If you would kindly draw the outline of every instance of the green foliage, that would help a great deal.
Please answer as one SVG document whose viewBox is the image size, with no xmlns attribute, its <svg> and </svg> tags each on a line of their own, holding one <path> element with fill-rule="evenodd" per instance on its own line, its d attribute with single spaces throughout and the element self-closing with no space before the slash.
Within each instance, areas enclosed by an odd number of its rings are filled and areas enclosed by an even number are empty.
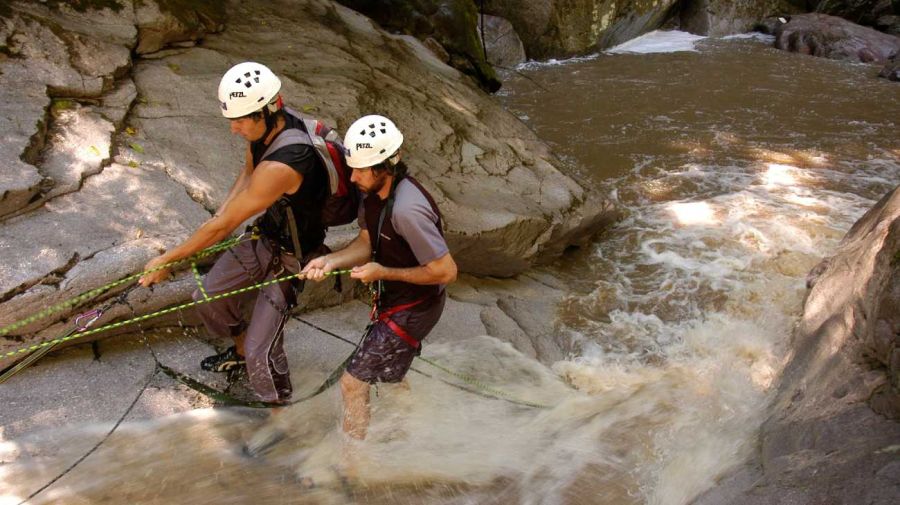
<svg viewBox="0 0 900 505">
<path fill-rule="evenodd" d="M 75 102 L 71 100 L 65 99 L 57 99 L 52 102 L 52 108 L 53 112 L 57 112 L 74 108 Z"/>
</svg>

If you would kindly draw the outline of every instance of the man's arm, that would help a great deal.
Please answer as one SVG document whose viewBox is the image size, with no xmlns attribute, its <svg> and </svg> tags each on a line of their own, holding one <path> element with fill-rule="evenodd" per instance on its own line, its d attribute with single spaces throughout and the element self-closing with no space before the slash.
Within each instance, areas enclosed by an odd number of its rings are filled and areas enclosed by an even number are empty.
<svg viewBox="0 0 900 505">
<path fill-rule="evenodd" d="M 457 266 L 450 253 L 446 254 L 422 266 L 406 268 L 391 268 L 372 262 L 353 269 L 351 273 L 351 277 L 366 283 L 382 280 L 398 281 L 420 285 L 450 284 L 456 280 L 458 271 Z"/>
<path fill-rule="evenodd" d="M 320 257 L 314 259 L 309 262 L 303 270 L 307 274 L 307 278 L 317 281 L 321 281 L 327 273 L 335 270 L 358 265 L 363 264 L 371 258 L 371 244 L 368 230 L 361 229 L 356 238 L 344 248 Z"/>
<path fill-rule="evenodd" d="M 271 205 L 284 193 L 296 191 L 302 182 L 302 176 L 285 164 L 274 162 L 262 162 L 250 176 L 245 188 L 240 190 L 221 208 L 219 212 L 197 229 L 192 236 L 178 246 L 152 260 L 145 266 L 145 270 L 150 270 L 167 263 L 188 257 L 205 248 L 215 244 L 229 235 L 242 223 L 252 216 L 264 210 Z M 169 275 L 167 269 L 144 275 L 140 280 L 141 285 L 148 286 L 163 279 Z"/>
<path fill-rule="evenodd" d="M 218 215 L 222 213 L 224 209 L 237 193 L 245 189 L 253 172 L 252 157 L 249 145 L 248 144 L 245 154 L 245 163 L 228 194 L 214 215 Z"/>
</svg>

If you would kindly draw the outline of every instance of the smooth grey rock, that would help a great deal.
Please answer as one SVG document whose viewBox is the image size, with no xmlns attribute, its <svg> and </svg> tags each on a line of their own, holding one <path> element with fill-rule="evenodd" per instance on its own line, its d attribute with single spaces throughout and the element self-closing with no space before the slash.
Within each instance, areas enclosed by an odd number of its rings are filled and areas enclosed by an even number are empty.
<svg viewBox="0 0 900 505">
<path fill-rule="evenodd" d="M 895 81 L 900 81 L 900 59 L 898 59 L 898 53 L 891 57 L 884 67 L 879 73 L 879 77 L 887 78 L 888 80 Z"/>
<path fill-rule="evenodd" d="M 95 112 L 93 108 L 72 104 L 66 108 L 53 110 L 53 119 L 40 165 L 44 176 L 52 179 L 54 186 L 42 196 L 47 199 L 79 189 L 84 178 L 99 173 L 102 163 L 111 157 L 111 136 L 114 130 L 114 125 Z"/>
<path fill-rule="evenodd" d="M 693 0 L 682 5 L 679 17 L 681 30 L 700 35 L 719 37 L 746 32 L 768 18 L 775 20 L 779 17 L 797 13 L 808 12 L 804 1 L 792 0 L 780 0 L 763 2 L 755 1 L 705 0 Z"/>
<path fill-rule="evenodd" d="M 112 164 L 101 173 L 89 178 L 78 192 L 52 200 L 38 211 L 0 223 L 0 251 L 16 251 L 16 254 L 4 253 L 5 260 L 0 267 L 0 297 L 7 298 L 41 282 L 59 283 L 61 278 L 79 262 L 94 259 L 103 266 L 97 276 L 80 285 L 63 284 L 57 296 L 44 296 L 42 302 L 49 305 L 63 298 L 68 298 L 116 279 L 126 269 L 141 265 L 155 255 L 164 246 L 171 246 L 208 218 L 208 214 L 191 200 L 181 188 L 160 171 Z M 138 240 L 144 256 L 129 263 L 127 255 L 97 256 L 99 252 Z M 0 324 L 5 325 L 16 319 L 11 314 L 21 312 L 14 297 L 0 306 Z M 31 306 L 31 312 L 36 312 L 43 306 Z"/>
<path fill-rule="evenodd" d="M 137 98 L 137 90 L 133 80 L 130 78 L 126 78 L 119 81 L 116 86 L 101 98 L 101 105 L 96 109 L 114 124 L 117 131 L 122 128 L 124 119 L 129 112 L 135 99 Z"/>
<path fill-rule="evenodd" d="M 41 21 L 59 31 L 85 35 L 120 46 L 131 48 L 136 43 L 137 37 L 134 15 L 134 0 L 115 0 L 122 8 L 117 11 L 109 8 L 99 9 L 91 9 L 80 12 L 65 2 L 56 2 L 51 9 L 42 2 L 26 1 L 17 1 L 11 2 L 11 6 L 15 11 L 23 13 L 30 17 Z"/>
<path fill-rule="evenodd" d="M 780 25 L 776 30 L 776 39 L 775 46 L 779 49 L 835 59 L 869 63 L 884 63 L 893 55 L 900 51 L 900 37 L 882 33 L 870 28 L 858 25 L 844 19 L 823 14 L 804 14 L 792 16 L 787 24 Z"/>
<path fill-rule="evenodd" d="M 511 23 L 507 20 L 498 16 L 484 15 L 479 15 L 478 33 L 483 38 L 488 61 L 492 66 L 503 68 L 512 68 L 525 61 L 526 56 L 523 44 Z M 482 35 L 482 25 L 484 28 Z"/>
<path fill-rule="evenodd" d="M 673 7 L 680 2 L 673 0 L 661 0 L 650 2 L 631 0 L 612 2 L 601 0 L 488 0 L 484 2 L 484 13 L 502 17 L 509 20 L 522 40 L 527 56 L 532 59 L 541 59 L 582 54 L 611 47 L 661 27 L 668 17 Z"/>
</svg>

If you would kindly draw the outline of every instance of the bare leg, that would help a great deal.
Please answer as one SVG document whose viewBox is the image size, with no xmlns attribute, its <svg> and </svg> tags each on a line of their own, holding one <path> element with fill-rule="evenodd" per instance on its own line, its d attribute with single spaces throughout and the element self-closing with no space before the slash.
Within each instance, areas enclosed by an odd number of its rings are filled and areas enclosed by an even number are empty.
<svg viewBox="0 0 900 505">
<path fill-rule="evenodd" d="M 370 384 L 359 380 L 345 372 L 341 377 L 340 382 L 343 404 L 343 431 L 353 439 L 361 440 L 365 438 L 370 418 L 369 392 Z"/>
</svg>

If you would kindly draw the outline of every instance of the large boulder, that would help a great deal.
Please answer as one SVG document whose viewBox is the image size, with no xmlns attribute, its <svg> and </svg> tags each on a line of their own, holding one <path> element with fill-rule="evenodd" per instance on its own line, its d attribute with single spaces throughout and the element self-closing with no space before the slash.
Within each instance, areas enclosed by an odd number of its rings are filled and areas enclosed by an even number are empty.
<svg viewBox="0 0 900 505">
<path fill-rule="evenodd" d="M 511 23 L 507 20 L 498 16 L 480 15 L 479 19 L 478 32 L 484 41 L 484 46 L 488 62 L 496 68 L 510 69 L 527 60 L 523 44 Z"/>
<path fill-rule="evenodd" d="M 900 494 L 900 469 L 897 458 L 900 422 L 900 187 L 887 195 L 852 227 L 833 256 L 816 267 L 808 277 L 809 290 L 802 317 L 791 344 L 790 360 L 785 369 L 771 409 L 771 416 L 761 427 L 759 459 L 748 463 L 699 500 L 699 504 L 731 503 L 736 504 L 798 505 L 832 503 L 894 504 Z"/>
<path fill-rule="evenodd" d="M 758 0 L 744 1 L 722 0 L 688 0 L 681 3 L 681 10 L 679 16 L 681 30 L 696 34 L 716 37 L 747 32 L 756 25 L 767 17 L 806 12 L 805 2 L 801 0 Z"/>
<path fill-rule="evenodd" d="M 891 57 L 891 58 L 880 72 L 879 77 L 887 78 L 892 81 L 900 81 L 900 59 L 900 53 L 898 53 Z"/>
<path fill-rule="evenodd" d="M 900 37 L 882 33 L 870 28 L 858 25 L 844 19 L 823 14 L 805 14 L 792 16 L 788 23 L 780 25 L 776 28 L 776 47 L 783 50 L 842 60 L 870 63 L 883 63 L 900 50 Z"/>
<path fill-rule="evenodd" d="M 582 54 L 611 47 L 658 28 L 670 17 L 672 10 L 678 6 L 678 0 L 658 0 L 651 2 L 636 0 L 626 0 L 615 2 L 604 0 L 485 0 L 485 13 L 503 17 L 510 21 L 523 42 L 527 56 L 532 59 L 541 59 Z"/>
<path fill-rule="evenodd" d="M 470 0 L 337 0 L 342 4 L 368 16 L 388 31 L 412 35 L 424 41 L 429 40 L 440 45 L 447 53 L 452 66 L 473 77 L 486 90 L 492 92 L 500 88 L 501 84 L 493 69 L 485 60 L 484 53 L 476 28 L 478 20 L 475 4 Z"/>
<path fill-rule="evenodd" d="M 900 4 L 894 0 L 819 0 L 814 2 L 816 12 L 841 17 L 856 23 L 871 26 L 875 24 L 880 16 L 895 14 L 900 14 Z"/>
<path fill-rule="evenodd" d="M 896 36 L 900 36 L 900 15 L 885 15 L 879 17 L 876 21 L 874 26 L 880 31 Z"/>
<path fill-rule="evenodd" d="M 222 203 L 238 171 L 244 146 L 219 113 L 216 91 L 220 77 L 231 64 L 251 59 L 267 63 L 283 78 L 283 93 L 288 103 L 344 130 L 357 116 L 382 112 L 398 122 L 405 134 L 406 160 L 413 174 L 432 192 L 444 214 L 447 239 L 462 272 L 509 277 L 588 238 L 615 218 L 610 204 L 560 171 L 558 159 L 527 127 L 471 83 L 471 79 L 440 61 L 414 37 L 387 34 L 361 14 L 326 0 L 229 2 L 229 27 L 223 34 L 206 36 L 203 46 L 158 51 L 132 63 L 122 79 L 102 79 L 99 98 L 52 107 L 47 95 L 37 92 L 33 108 L 41 126 L 10 114 L 3 120 L 22 126 L 19 146 L 4 152 L 6 166 L 20 166 L 54 182 L 41 207 L 0 222 L 0 248 L 9 259 L 0 266 L 0 327 L 137 270 L 160 250 L 182 241 Z M 189 272 L 180 280 L 128 293 L 128 305 L 113 307 L 105 320 L 149 311 L 186 299 L 196 286 Z M 48 321 L 40 321 L 15 331 L 16 338 L 0 337 L 0 351 L 67 330 L 69 309 Z M 1 79 L 12 78 L 15 66 L 44 65 L 49 75 L 69 76 L 70 67 L 25 55 L 0 62 Z M 335 303 L 338 299 L 323 282 L 304 292 L 306 306 Z M 48 139 L 42 147 L 28 147 L 31 134 Z M 18 158 L 29 148 L 36 151 L 31 164 Z M 0 93 L 26 93 L 21 87 L 7 86 Z"/>
</svg>

